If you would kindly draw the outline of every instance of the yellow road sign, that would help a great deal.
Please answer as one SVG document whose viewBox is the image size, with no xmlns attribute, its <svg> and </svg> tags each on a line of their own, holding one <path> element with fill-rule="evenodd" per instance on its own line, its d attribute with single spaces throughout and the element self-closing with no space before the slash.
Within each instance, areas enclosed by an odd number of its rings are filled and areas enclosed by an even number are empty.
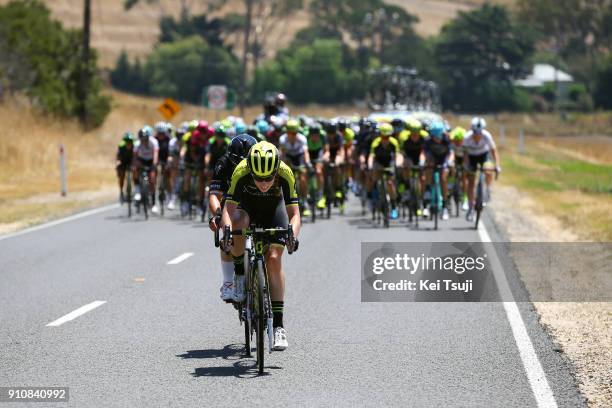
<svg viewBox="0 0 612 408">
<path fill-rule="evenodd" d="M 167 98 L 159 107 L 158 110 L 164 117 L 166 120 L 170 120 L 181 110 L 179 104 L 171 98 Z"/>
</svg>

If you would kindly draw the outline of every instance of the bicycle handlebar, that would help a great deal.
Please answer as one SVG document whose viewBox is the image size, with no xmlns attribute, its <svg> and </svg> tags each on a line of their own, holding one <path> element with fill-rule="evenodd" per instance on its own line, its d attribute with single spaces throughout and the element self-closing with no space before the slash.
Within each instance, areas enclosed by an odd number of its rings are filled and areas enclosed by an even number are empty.
<svg viewBox="0 0 612 408">
<path fill-rule="evenodd" d="M 261 237 L 266 236 L 285 236 L 289 242 L 294 243 L 288 247 L 288 253 L 291 254 L 297 249 L 297 241 L 294 235 L 292 226 L 290 223 L 287 228 L 278 227 L 274 228 L 264 228 L 252 226 L 248 228 L 236 229 L 231 229 L 229 225 L 225 225 L 222 240 L 224 249 L 228 246 L 233 236 L 257 236 Z M 294 247 L 294 250 L 289 249 Z"/>
</svg>

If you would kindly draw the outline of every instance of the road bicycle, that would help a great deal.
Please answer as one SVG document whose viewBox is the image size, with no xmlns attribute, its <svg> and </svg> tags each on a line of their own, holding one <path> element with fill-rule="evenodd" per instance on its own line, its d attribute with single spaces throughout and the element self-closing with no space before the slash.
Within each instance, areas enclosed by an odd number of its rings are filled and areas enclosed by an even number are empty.
<svg viewBox="0 0 612 408">
<path fill-rule="evenodd" d="M 430 211 L 430 216 L 434 223 L 434 230 L 438 230 L 438 221 L 442 212 L 443 208 L 443 197 L 441 188 L 440 175 L 441 170 L 444 169 L 444 165 L 438 165 L 436 166 L 429 166 L 429 168 L 433 169 L 432 182 L 429 187 L 430 195 L 430 201 L 429 205 Z"/>
<path fill-rule="evenodd" d="M 273 316 L 268 277 L 265 255 L 270 243 L 280 238 L 285 239 L 288 244 L 288 248 L 298 248 L 291 224 L 286 228 L 262 228 L 254 226 L 244 229 L 231 230 L 229 225 L 225 225 L 223 232 L 223 237 L 219 240 L 219 231 L 215 231 L 215 246 L 223 244 L 223 248 L 228 248 L 233 236 L 242 235 L 246 238 L 245 251 L 245 284 L 246 296 L 244 302 L 235 304 L 240 322 L 244 327 L 246 357 L 251 357 L 251 342 L 253 333 L 255 333 L 256 356 L 259 375 L 264 373 L 265 350 L 264 346 L 265 338 L 268 338 L 268 353 L 272 353 L 274 340 Z M 294 251 L 288 251 L 290 255 Z"/>
<path fill-rule="evenodd" d="M 125 177 L 126 183 L 124 201 L 127 205 L 128 213 L 128 217 L 131 217 L 132 213 L 132 170 L 130 166 L 129 165 L 125 172 Z"/>
<path fill-rule="evenodd" d="M 407 204 L 408 206 L 408 221 L 411 222 L 414 220 L 414 225 L 418 230 L 419 224 L 419 217 L 421 198 L 421 167 L 417 165 L 415 166 L 411 166 L 411 171 L 410 182 L 409 195 Z"/>
<path fill-rule="evenodd" d="M 317 206 L 316 208 L 318 193 L 318 185 L 317 181 L 315 168 L 312 166 L 308 168 L 308 199 L 307 201 L 311 211 L 311 219 L 312 223 L 316 223 Z"/>
<path fill-rule="evenodd" d="M 387 186 L 389 178 L 394 175 L 394 167 L 387 167 L 382 169 L 382 175 L 376 182 L 374 191 L 378 193 L 375 196 L 375 203 L 373 206 L 373 212 L 378 213 L 377 219 L 380 223 L 381 218 L 385 228 L 388 229 L 391 215 L 391 200 L 390 193 Z"/>
<path fill-rule="evenodd" d="M 488 201 L 489 197 L 485 197 L 485 188 L 486 190 L 485 181 L 485 174 L 487 170 L 484 169 L 484 165 L 480 163 L 477 167 L 478 182 L 476 188 L 476 193 L 475 200 L 474 209 L 476 213 L 474 229 L 478 229 L 478 225 L 481 217 L 481 214 Z M 499 173 L 497 169 L 495 169 L 495 179 L 497 180 Z"/>
<path fill-rule="evenodd" d="M 139 181 L 141 196 L 140 200 L 137 204 L 139 210 L 141 206 L 142 208 L 145 220 L 148 220 L 148 212 L 151 201 L 152 203 L 150 188 L 150 181 L 149 174 L 152 170 L 152 167 L 148 166 L 140 166 Z"/>
<path fill-rule="evenodd" d="M 460 216 L 460 210 L 464 194 L 463 187 L 463 165 L 456 165 L 454 172 L 454 181 L 450 189 L 450 196 L 454 205 L 455 212 L 455 216 L 458 217 Z"/>
<path fill-rule="evenodd" d="M 160 170 L 158 180 L 159 178 L 158 187 L 158 204 L 160 207 L 160 214 L 163 218 L 164 215 L 166 202 L 167 178 L 167 173 L 166 175 L 167 170 L 166 163 L 160 163 Z"/>
</svg>

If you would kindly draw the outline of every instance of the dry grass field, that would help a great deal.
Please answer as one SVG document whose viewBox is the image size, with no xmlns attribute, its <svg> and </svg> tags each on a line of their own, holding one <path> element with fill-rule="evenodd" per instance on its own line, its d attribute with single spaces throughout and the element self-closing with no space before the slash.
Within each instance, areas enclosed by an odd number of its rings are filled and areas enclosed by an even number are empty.
<svg viewBox="0 0 612 408">
<path fill-rule="evenodd" d="M 127 12 L 123 10 L 123 0 L 92 0 L 92 44 L 99 52 L 101 64 L 104 68 L 113 68 L 120 52 L 125 49 L 132 58 L 142 58 L 150 52 L 156 43 L 159 34 L 158 21 L 161 16 L 166 15 L 178 16 L 180 9 L 180 0 L 161 0 L 156 4 L 140 4 Z M 457 1 L 425 0 L 386 0 L 390 4 L 399 5 L 420 18 L 416 28 L 419 33 L 426 36 L 436 34 L 445 22 L 453 18 L 458 11 L 472 9 L 486 0 L 461 0 Z M 287 45 L 292 40 L 294 33 L 309 24 L 309 13 L 303 9 L 289 19 L 280 21 L 271 31 L 267 45 L 267 57 L 272 57 L 277 50 Z M 82 23 L 82 0 L 43 0 L 52 11 L 52 15 L 68 27 L 80 27 Z M 243 9 L 243 0 L 229 0 L 227 5 L 216 14 L 223 14 Z M 205 11 L 204 1 L 194 0 L 186 0 L 193 13 L 200 13 Z M 239 53 L 241 46 L 241 39 L 234 36 L 227 39 L 228 43 L 232 44 Z M 494 3 L 513 4 L 516 0 L 495 0 Z M 11 0 L 0 0 L 0 5 L 7 3 Z"/>
<path fill-rule="evenodd" d="M 0 105 L 0 123 L 4 123 L 0 130 L 0 233 L 7 232 L 79 209 L 106 203 L 116 199 L 117 191 L 115 184 L 114 161 L 115 149 L 122 133 L 128 130 L 135 131 L 145 123 L 152 124 L 162 118 L 156 110 L 162 99 L 141 97 L 112 91 L 114 109 L 101 128 L 88 132 L 83 132 L 77 122 L 58 119 L 34 113 L 25 100 L 15 99 Z M 197 118 L 205 118 L 212 120 L 226 114 L 238 114 L 237 110 L 219 113 L 191 105 L 182 105 L 182 111 L 173 119 L 174 123 Z M 312 115 L 332 116 L 341 113 L 345 114 L 362 113 L 352 107 L 340 107 L 332 108 L 313 105 L 300 107 L 299 111 Z M 68 187 L 69 195 L 63 199 L 60 195 L 59 154 L 60 143 L 64 145 L 67 155 Z M 260 107 L 250 107 L 245 113 L 246 120 L 250 120 L 260 113 Z"/>
</svg>

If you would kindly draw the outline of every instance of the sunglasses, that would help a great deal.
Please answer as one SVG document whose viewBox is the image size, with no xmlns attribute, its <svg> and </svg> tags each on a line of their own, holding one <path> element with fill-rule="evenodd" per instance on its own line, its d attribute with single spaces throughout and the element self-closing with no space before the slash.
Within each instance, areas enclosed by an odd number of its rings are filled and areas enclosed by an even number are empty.
<svg viewBox="0 0 612 408">
<path fill-rule="evenodd" d="M 253 175 L 252 174 L 253 179 L 258 182 L 270 182 L 274 180 L 275 176 L 275 175 L 268 177 L 264 178 Z"/>
</svg>

